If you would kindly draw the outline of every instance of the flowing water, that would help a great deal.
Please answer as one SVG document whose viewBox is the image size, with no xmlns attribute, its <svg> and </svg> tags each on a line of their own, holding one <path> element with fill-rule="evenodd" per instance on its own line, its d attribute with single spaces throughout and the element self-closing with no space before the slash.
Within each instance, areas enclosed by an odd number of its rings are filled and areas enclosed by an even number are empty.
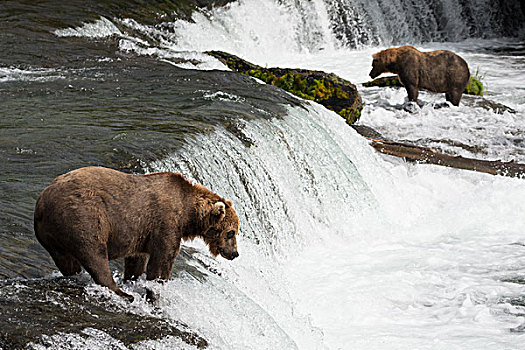
<svg viewBox="0 0 525 350">
<path fill-rule="evenodd" d="M 233 53 L 260 65 L 317 69 L 334 73 L 357 84 L 367 81 L 371 65 L 371 54 L 393 44 L 412 43 L 422 50 L 451 49 L 466 59 L 472 73 L 479 71 L 486 85 L 485 98 L 465 96 L 459 107 L 434 108 L 445 96 L 420 92 L 421 108 L 414 114 L 403 110 L 407 92 L 400 89 L 358 87 L 365 104 L 360 124 L 371 126 L 387 137 L 437 148 L 454 155 L 525 163 L 525 69 L 524 14 L 519 2 L 438 0 L 419 5 L 410 1 L 311 0 L 305 1 L 244 0 L 194 14 L 191 22 L 181 20 L 153 26 L 125 17 L 82 13 L 80 3 L 62 20 L 60 11 L 34 12 L 8 1 L 1 46 L 6 55 L 0 58 L 0 157 L 2 164 L 0 175 L 0 274 L 7 279 L 0 287 L 0 303 L 32 303 L 24 293 L 32 283 L 55 281 L 59 276 L 45 251 L 34 240 L 31 215 L 37 195 L 56 175 L 81 166 L 106 165 L 133 172 L 176 171 L 234 201 L 241 220 L 238 260 L 212 259 L 201 241 L 186 242 L 171 280 L 163 286 L 143 280 L 122 287 L 137 298 L 130 306 L 85 275 L 70 281 L 86 299 L 79 309 L 88 311 L 91 304 L 179 325 L 205 339 L 210 349 L 519 349 L 525 340 L 525 180 L 415 164 L 377 154 L 340 116 L 314 103 L 302 102 L 286 93 L 231 72 L 202 51 L 218 49 Z M 84 348 L 193 349 L 198 346 L 174 336 L 126 344 L 109 329 L 89 325 L 82 330 L 52 323 L 29 346 L 40 349 Z M 61 289 L 44 296 L 60 310 L 77 301 Z M 144 286 L 161 294 L 156 305 L 144 301 Z M 515 110 L 499 113 L 486 105 L 486 100 L 503 104 Z M 122 284 L 118 261 L 114 276 Z M 13 323 L 2 318 L 2 329 Z"/>
</svg>

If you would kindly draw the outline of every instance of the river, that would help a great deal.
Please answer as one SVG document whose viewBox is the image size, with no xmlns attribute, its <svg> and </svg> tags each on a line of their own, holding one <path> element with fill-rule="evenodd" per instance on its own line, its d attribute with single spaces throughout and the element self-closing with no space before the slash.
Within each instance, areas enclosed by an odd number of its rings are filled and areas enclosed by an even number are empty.
<svg viewBox="0 0 525 350">
<path fill-rule="evenodd" d="M 285 92 L 232 72 L 202 51 L 224 50 L 262 66 L 316 69 L 335 73 L 357 85 L 365 105 L 359 124 L 370 126 L 390 138 L 432 147 L 451 154 L 483 159 L 525 162 L 525 67 L 524 14 L 518 1 L 500 5 L 485 1 L 434 0 L 419 5 L 401 0 L 364 2 L 359 0 L 265 1 L 243 0 L 193 14 L 192 20 L 171 20 L 157 26 L 73 2 L 62 7 L 48 0 L 38 6 L 21 2 L 4 2 L 0 48 L 4 53 L 0 60 L 0 278 L 0 300 L 6 311 L 9 305 L 31 305 L 16 323 L 2 317 L 0 327 L 15 330 L 13 323 L 32 324 L 29 316 L 45 304 L 59 310 L 78 309 L 78 313 L 95 314 L 101 308 L 165 322 L 195 333 L 213 349 L 515 349 L 523 345 L 525 324 L 525 186 L 523 180 L 434 166 L 415 164 L 377 154 L 340 116 L 314 103 L 302 101 Z M 170 281 L 162 286 L 141 279 L 122 288 L 137 297 L 130 306 L 86 276 L 66 280 L 76 289 L 66 289 L 47 252 L 36 241 L 32 227 L 33 206 L 41 190 L 59 174 L 87 165 L 104 165 L 130 172 L 176 171 L 234 201 L 241 220 L 238 260 L 212 259 L 202 241 L 186 242 Z M 404 111 L 405 89 L 362 87 L 371 68 L 371 54 L 389 46 L 411 43 L 421 50 L 448 49 L 460 54 L 485 84 L 484 98 L 464 96 L 459 107 L 437 108 L 444 95 L 420 92 L 421 107 L 415 114 Z M 176 348 L 193 349 L 198 346 L 173 335 L 126 344 L 110 327 L 93 324 L 78 328 L 35 316 L 36 333 L 27 338 L 36 349 Z M 161 296 L 156 306 L 144 301 L 145 286 L 158 290 Z M 482 103 L 485 99 L 505 105 L 516 111 L 499 113 Z M 115 277 L 121 285 L 121 262 L 113 264 Z M 39 293 L 25 293 L 34 284 Z M 0 347 L 9 348 L 9 343 L 1 338 Z"/>
</svg>

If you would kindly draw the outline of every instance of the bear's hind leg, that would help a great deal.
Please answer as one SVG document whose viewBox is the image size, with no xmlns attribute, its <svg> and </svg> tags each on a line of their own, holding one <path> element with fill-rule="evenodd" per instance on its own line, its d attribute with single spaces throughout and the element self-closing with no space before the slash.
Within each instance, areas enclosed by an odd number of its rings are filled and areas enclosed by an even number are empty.
<svg viewBox="0 0 525 350">
<path fill-rule="evenodd" d="M 127 299 L 131 302 L 135 299 L 130 295 L 122 291 L 117 285 L 113 278 L 109 265 L 108 255 L 106 249 L 101 247 L 101 249 L 97 252 L 88 252 L 87 254 L 79 256 L 78 259 L 87 272 L 91 275 L 95 283 L 106 287 L 113 291 L 118 295 Z"/>
<path fill-rule="evenodd" d="M 126 281 L 131 280 L 135 280 L 143 274 L 146 268 L 146 264 L 148 259 L 147 255 L 142 255 L 140 256 L 129 257 L 125 258 L 125 265 L 124 280 Z"/>
</svg>

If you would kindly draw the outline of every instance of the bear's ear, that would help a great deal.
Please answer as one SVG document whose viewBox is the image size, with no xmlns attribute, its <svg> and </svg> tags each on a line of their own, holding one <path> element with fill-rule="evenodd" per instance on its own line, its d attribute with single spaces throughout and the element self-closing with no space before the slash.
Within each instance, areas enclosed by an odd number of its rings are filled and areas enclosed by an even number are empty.
<svg viewBox="0 0 525 350">
<path fill-rule="evenodd" d="M 229 200 L 227 200 L 225 201 L 226 205 L 226 208 L 233 208 L 234 206 L 234 205 L 233 201 Z"/>
<path fill-rule="evenodd" d="M 219 217 L 219 220 L 223 218 L 225 215 L 225 211 L 226 207 L 224 202 L 218 201 L 213 206 L 211 211 L 212 215 Z"/>
</svg>

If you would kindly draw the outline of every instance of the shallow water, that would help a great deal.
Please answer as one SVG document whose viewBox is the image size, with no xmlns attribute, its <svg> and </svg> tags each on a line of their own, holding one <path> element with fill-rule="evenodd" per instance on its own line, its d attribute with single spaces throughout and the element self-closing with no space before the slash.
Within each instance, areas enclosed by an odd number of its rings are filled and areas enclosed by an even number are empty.
<svg viewBox="0 0 525 350">
<path fill-rule="evenodd" d="M 366 105 L 359 124 L 371 126 L 390 138 L 438 148 L 454 155 L 525 162 L 524 124 L 525 104 L 524 42 L 514 39 L 469 39 L 465 41 L 415 44 L 420 50 L 451 49 L 466 59 L 473 73 L 479 68 L 486 86 L 485 98 L 509 106 L 517 112 L 499 114 L 478 106 L 476 98 L 464 98 L 460 106 L 437 109 L 432 106 L 445 100 L 443 95 L 421 92 L 422 109 L 413 114 L 403 111 L 406 95 L 403 89 L 364 88 L 359 84 L 368 80 L 372 54 L 387 46 L 388 40 L 379 46 L 348 49 L 331 29 L 334 2 L 317 0 L 310 2 L 245 1 L 193 17 L 195 23 L 177 22 L 154 28 L 130 19 L 78 14 L 60 22 L 54 14 L 39 22 L 24 16 L 10 22 L 9 34 L 27 33 L 28 23 L 37 23 L 30 37 L 47 50 L 40 57 L 33 44 L 4 45 L 10 54 L 0 61 L 0 94 L 3 113 L 0 125 L 0 212 L 0 276 L 34 278 L 33 283 L 48 285 L 53 303 L 61 307 L 70 303 L 89 311 L 92 305 L 187 325 L 188 330 L 205 340 L 211 349 L 409 349 L 514 349 L 523 343 L 525 319 L 524 301 L 525 187 L 522 180 L 426 165 L 408 164 L 401 160 L 379 155 L 338 116 L 313 103 L 301 104 L 287 93 L 233 73 L 201 50 L 222 49 L 264 66 L 297 67 L 331 71 L 357 84 Z M 71 282 L 86 304 L 53 287 L 57 273 L 46 252 L 35 241 L 31 227 L 33 205 L 40 191 L 57 175 L 77 167 L 97 164 L 133 171 L 177 171 L 234 201 L 241 220 L 240 257 L 233 262 L 211 258 L 202 241 L 186 242 L 171 280 L 163 286 L 143 280 L 122 287 L 137 298 L 130 306 L 85 275 Z M 42 339 L 31 339 L 37 349 L 87 348 L 196 348 L 175 336 L 130 345 L 112 337 L 109 330 L 87 327 L 81 331 L 50 326 Z M 23 301 L 21 288 L 11 279 L 0 295 Z M 146 286 L 161 294 L 157 306 L 143 300 Z M 115 277 L 121 285 L 120 263 L 116 262 Z"/>
</svg>

